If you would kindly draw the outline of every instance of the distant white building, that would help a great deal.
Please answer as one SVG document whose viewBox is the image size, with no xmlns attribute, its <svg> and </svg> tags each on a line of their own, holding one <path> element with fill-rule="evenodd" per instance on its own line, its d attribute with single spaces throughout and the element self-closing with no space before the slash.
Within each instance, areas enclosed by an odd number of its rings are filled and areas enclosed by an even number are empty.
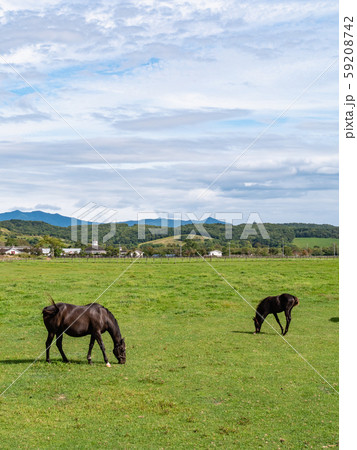
<svg viewBox="0 0 357 450">
<path fill-rule="evenodd" d="M 130 254 L 131 257 L 142 257 L 144 256 L 144 252 L 140 250 L 137 249 L 132 252 Z"/>
<path fill-rule="evenodd" d="M 41 248 L 42 254 L 46 256 L 50 256 L 51 254 L 51 249 L 49 248 Z"/>
<path fill-rule="evenodd" d="M 119 247 L 119 255 L 120 257 L 124 257 L 127 256 L 127 250 L 123 250 L 123 248 L 121 247 Z"/>
<path fill-rule="evenodd" d="M 67 256 L 71 255 L 80 254 L 81 250 L 81 248 L 63 248 L 62 250 L 62 254 Z"/>
<path fill-rule="evenodd" d="M 23 248 L 21 247 L 14 247 L 14 246 L 5 251 L 5 254 L 10 255 L 17 255 L 23 253 Z"/>
<path fill-rule="evenodd" d="M 98 245 L 97 241 L 93 241 L 92 246 L 90 246 L 85 249 L 85 253 L 89 255 L 104 255 L 106 254 L 106 250 Z"/>
<path fill-rule="evenodd" d="M 209 256 L 218 257 L 222 257 L 222 251 L 218 250 L 212 250 L 214 251 L 210 251 L 208 255 Z"/>
</svg>

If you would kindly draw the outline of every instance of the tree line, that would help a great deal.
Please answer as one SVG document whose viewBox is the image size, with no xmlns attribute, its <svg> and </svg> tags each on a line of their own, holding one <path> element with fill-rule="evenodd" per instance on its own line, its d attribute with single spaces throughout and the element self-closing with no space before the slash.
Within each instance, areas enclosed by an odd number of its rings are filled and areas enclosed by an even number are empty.
<svg viewBox="0 0 357 450">
<path fill-rule="evenodd" d="M 167 251 L 177 252 L 184 244 L 186 251 L 195 246 L 208 251 L 214 248 L 220 248 L 224 252 L 229 251 L 233 254 L 241 252 L 245 249 L 253 248 L 257 249 L 268 248 L 270 252 L 274 252 L 273 248 L 278 249 L 283 245 L 287 248 L 293 248 L 293 241 L 295 237 L 339 238 L 339 228 L 332 225 L 306 224 L 297 223 L 279 224 L 264 224 L 265 228 L 269 235 L 269 239 L 263 238 L 256 224 L 251 227 L 257 234 L 252 233 L 245 239 L 241 239 L 245 224 L 232 226 L 232 236 L 228 240 L 226 236 L 226 228 L 224 224 L 204 224 L 204 228 L 212 239 L 186 239 L 194 233 L 199 236 L 198 232 L 193 225 L 185 225 L 181 227 L 181 236 L 177 243 L 170 245 L 149 242 L 163 237 L 174 236 L 175 230 L 169 227 L 165 235 L 156 234 L 161 227 L 145 226 L 145 239 L 139 239 L 138 225 L 130 226 L 122 223 L 115 225 L 115 233 L 103 244 L 103 238 L 111 233 L 111 224 L 101 224 L 97 226 L 98 234 L 98 242 L 109 251 L 120 246 L 129 249 L 136 248 L 140 245 L 144 248 L 149 248 L 167 247 Z M 0 241 L 5 246 L 18 245 L 25 245 L 38 246 L 44 236 L 59 239 L 65 246 L 86 247 L 81 243 L 82 225 L 77 225 L 77 238 L 72 240 L 71 227 L 61 227 L 48 224 L 43 222 L 16 220 L 0 221 Z M 89 244 L 92 240 L 92 227 L 88 225 L 87 230 Z"/>
</svg>

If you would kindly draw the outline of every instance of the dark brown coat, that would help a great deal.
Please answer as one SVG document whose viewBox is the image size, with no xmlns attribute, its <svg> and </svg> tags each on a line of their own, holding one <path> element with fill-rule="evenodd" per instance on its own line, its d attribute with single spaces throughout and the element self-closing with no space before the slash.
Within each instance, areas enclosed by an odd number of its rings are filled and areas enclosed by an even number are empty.
<svg viewBox="0 0 357 450">
<path fill-rule="evenodd" d="M 282 334 L 285 335 L 288 331 L 291 320 L 291 311 L 293 307 L 299 304 L 298 298 L 290 294 L 280 294 L 282 295 L 267 297 L 260 302 L 256 310 L 256 314 L 253 319 L 255 324 L 256 333 L 259 333 L 262 325 L 265 319 L 269 314 L 273 314 L 275 318 L 281 329 Z M 283 328 L 280 322 L 277 314 L 284 311 L 286 318 L 286 325 L 284 333 Z"/>
<path fill-rule="evenodd" d="M 104 344 L 101 335 L 108 331 L 112 338 L 114 344 L 114 348 L 113 352 L 119 363 L 124 364 L 126 360 L 125 340 L 122 338 L 118 324 L 112 313 L 104 307 L 96 303 L 83 306 L 74 305 L 65 303 L 56 303 L 51 299 L 53 304 L 44 308 L 42 312 L 44 323 L 48 331 L 48 336 L 46 342 L 46 361 L 50 363 L 50 349 L 53 338 L 56 334 L 56 344 L 60 352 L 64 362 L 69 362 L 62 348 L 63 333 L 73 337 L 91 336 L 87 358 L 90 365 L 91 363 L 91 352 L 96 339 L 101 349 L 106 365 L 110 366 L 105 350 Z"/>
</svg>

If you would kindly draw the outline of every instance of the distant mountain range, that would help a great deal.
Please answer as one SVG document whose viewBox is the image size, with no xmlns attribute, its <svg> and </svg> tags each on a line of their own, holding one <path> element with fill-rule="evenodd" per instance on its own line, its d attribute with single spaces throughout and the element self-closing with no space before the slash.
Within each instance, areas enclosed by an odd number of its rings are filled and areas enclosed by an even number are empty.
<svg viewBox="0 0 357 450">
<path fill-rule="evenodd" d="M 71 225 L 71 217 L 63 216 L 59 214 L 54 214 L 48 213 L 41 211 L 23 212 L 19 210 L 15 210 L 10 212 L 0 213 L 0 221 L 11 220 L 37 221 L 43 222 L 57 226 L 66 227 Z"/>
<path fill-rule="evenodd" d="M 63 227 L 71 226 L 73 218 L 57 214 L 48 213 L 41 211 L 23 212 L 19 210 L 8 212 L 0 213 L 0 221 L 11 220 L 36 221 L 44 222 L 48 224 Z M 209 216 L 205 221 L 194 221 L 188 220 L 186 221 L 182 220 L 180 225 L 188 225 L 194 223 L 204 223 L 208 224 L 221 223 L 225 223 Z M 156 219 L 150 219 L 140 220 L 139 223 L 144 223 L 147 225 L 156 226 L 163 226 L 162 219 L 158 218 Z M 138 224 L 138 221 L 131 220 L 117 223 L 126 223 L 129 227 Z M 167 226 L 171 228 L 178 225 L 178 223 L 169 218 Z M 79 219 L 77 224 L 80 224 Z"/>
<path fill-rule="evenodd" d="M 132 226 L 138 224 L 138 223 L 147 225 L 156 226 L 160 226 L 160 227 L 165 225 L 164 221 L 165 219 L 158 218 L 156 219 L 148 219 L 137 221 L 133 221 L 119 222 L 128 224 L 128 226 Z M 181 222 L 181 226 L 193 224 L 191 223 L 201 223 L 212 224 L 219 223 L 223 224 L 225 223 L 209 216 L 206 220 L 202 221 L 192 220 L 194 221 L 188 220 L 187 221 L 183 220 Z M 176 227 L 180 224 L 178 222 L 173 220 L 174 219 L 168 219 L 167 222 L 167 226 L 170 228 Z"/>
</svg>

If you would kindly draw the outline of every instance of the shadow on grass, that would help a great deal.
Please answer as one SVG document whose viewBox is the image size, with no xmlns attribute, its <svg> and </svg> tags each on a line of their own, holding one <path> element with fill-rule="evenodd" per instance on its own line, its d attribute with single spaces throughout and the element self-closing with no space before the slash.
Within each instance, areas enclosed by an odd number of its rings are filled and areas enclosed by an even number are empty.
<svg viewBox="0 0 357 450">
<path fill-rule="evenodd" d="M 328 320 L 335 323 L 339 323 L 339 317 L 333 317 Z"/>
<path fill-rule="evenodd" d="M 34 362 L 34 359 L 9 359 L 7 360 L 0 360 L 0 364 L 19 364 L 30 363 Z M 42 362 L 40 360 L 36 362 Z"/>
<path fill-rule="evenodd" d="M 254 331 L 244 331 L 233 330 L 231 331 L 232 333 L 247 334 L 254 335 Z M 257 334 L 268 334 L 270 333 L 261 332 L 259 333 Z"/>
<path fill-rule="evenodd" d="M 53 359 L 49 365 L 44 359 L 39 359 L 36 361 L 33 359 L 8 359 L 6 360 L 0 360 L 0 365 L 3 364 L 23 364 L 28 363 L 26 364 L 36 363 L 45 364 L 49 366 L 54 365 L 60 364 L 66 366 L 64 365 L 74 364 L 89 365 L 87 361 L 85 360 L 70 360 L 69 363 L 65 363 L 61 360 L 57 360 Z M 93 365 L 100 364 L 100 362 L 93 362 Z"/>
</svg>

